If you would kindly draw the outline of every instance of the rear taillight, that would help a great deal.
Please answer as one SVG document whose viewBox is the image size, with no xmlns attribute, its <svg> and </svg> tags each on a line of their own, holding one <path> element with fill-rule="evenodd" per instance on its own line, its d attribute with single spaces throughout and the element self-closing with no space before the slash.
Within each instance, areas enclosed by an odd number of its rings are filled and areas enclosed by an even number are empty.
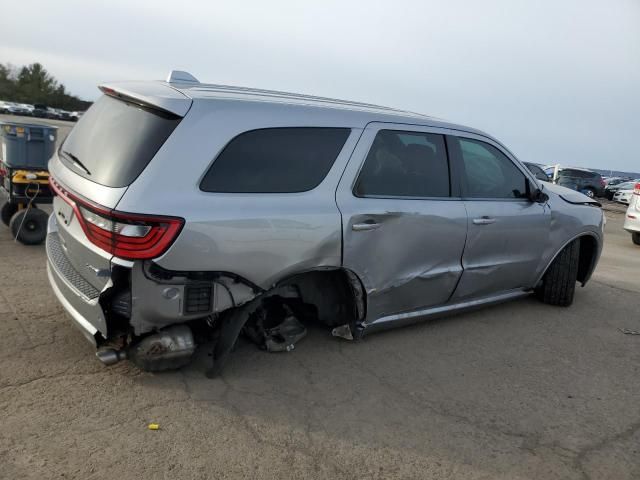
<svg viewBox="0 0 640 480">
<path fill-rule="evenodd" d="M 71 206 L 86 236 L 93 244 L 117 257 L 129 260 L 155 258 L 164 253 L 176 238 L 184 223 L 183 218 L 132 214 L 110 210 L 83 199 L 69 192 L 62 187 L 51 177 L 50 182 L 55 193 Z"/>
<path fill-rule="evenodd" d="M 607 184 L 604 179 L 601 178 L 600 181 L 601 187 L 606 187 Z"/>
<path fill-rule="evenodd" d="M 636 195 L 640 195 L 640 182 L 639 182 L 635 184 L 633 193 Z"/>
</svg>

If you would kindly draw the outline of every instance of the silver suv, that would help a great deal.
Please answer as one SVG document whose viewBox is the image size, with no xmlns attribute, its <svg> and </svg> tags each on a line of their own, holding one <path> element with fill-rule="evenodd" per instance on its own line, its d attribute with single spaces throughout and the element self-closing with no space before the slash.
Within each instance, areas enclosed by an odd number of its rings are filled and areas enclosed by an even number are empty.
<svg viewBox="0 0 640 480">
<path fill-rule="evenodd" d="M 99 348 L 98 357 L 107 365 L 127 357 L 149 371 L 177 367 L 189 361 L 197 343 L 204 339 L 213 343 L 213 374 L 218 373 L 241 332 L 269 351 L 290 350 L 304 334 L 304 324 L 313 320 L 325 325 L 337 336 L 353 339 L 368 333 L 536 293 L 543 302 L 565 306 L 572 303 L 576 281 L 585 285 L 597 264 L 603 241 L 603 214 L 596 201 L 569 189 L 539 181 L 497 140 L 480 131 L 425 116 L 366 104 L 271 91 L 202 84 L 185 72 L 173 71 L 166 82 L 117 83 L 100 86 L 104 95 L 85 113 L 48 164 L 56 196 L 47 234 L 48 274 L 54 292 L 85 336 Z"/>
</svg>

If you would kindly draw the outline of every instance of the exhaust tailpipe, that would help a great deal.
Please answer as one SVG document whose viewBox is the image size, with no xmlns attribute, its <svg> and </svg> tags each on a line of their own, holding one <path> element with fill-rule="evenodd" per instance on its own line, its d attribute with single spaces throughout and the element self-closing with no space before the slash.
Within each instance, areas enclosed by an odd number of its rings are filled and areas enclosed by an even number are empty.
<svg viewBox="0 0 640 480">
<path fill-rule="evenodd" d="M 105 349 L 96 352 L 96 356 L 104 365 L 109 366 L 118 363 L 118 362 L 127 358 L 127 354 L 126 350 Z"/>
<path fill-rule="evenodd" d="M 127 358 L 144 371 L 159 371 L 179 368 L 189 363 L 196 347 L 191 329 L 185 325 L 176 325 L 146 337 L 124 350 L 104 349 L 95 354 L 104 365 L 112 365 Z"/>
</svg>

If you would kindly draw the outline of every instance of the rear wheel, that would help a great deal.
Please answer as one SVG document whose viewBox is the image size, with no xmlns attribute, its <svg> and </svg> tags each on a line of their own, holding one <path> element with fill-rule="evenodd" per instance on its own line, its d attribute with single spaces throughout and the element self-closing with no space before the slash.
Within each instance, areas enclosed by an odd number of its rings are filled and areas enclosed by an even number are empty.
<svg viewBox="0 0 640 480">
<path fill-rule="evenodd" d="M 9 225 L 13 235 L 17 240 L 26 245 L 34 245 L 42 243 L 46 239 L 48 215 L 44 211 L 36 209 L 23 209 L 13 215 Z"/>
<path fill-rule="evenodd" d="M 580 239 L 574 241 L 563 249 L 553 261 L 543 278 L 542 285 L 536 288 L 536 295 L 542 302 L 559 306 L 568 306 L 572 304 L 574 296 L 578 270 L 580 247 Z"/>
<path fill-rule="evenodd" d="M 0 213 L 1 219 L 3 223 L 7 226 L 9 226 L 11 218 L 18 210 L 18 205 L 14 203 L 6 202 L 1 208 Z"/>
<path fill-rule="evenodd" d="M 595 198 L 596 194 L 596 192 L 593 188 L 589 187 L 584 191 L 587 196 L 591 198 Z"/>
<path fill-rule="evenodd" d="M 632 240 L 635 245 L 640 245 L 640 232 L 633 232 L 632 235 Z"/>
</svg>

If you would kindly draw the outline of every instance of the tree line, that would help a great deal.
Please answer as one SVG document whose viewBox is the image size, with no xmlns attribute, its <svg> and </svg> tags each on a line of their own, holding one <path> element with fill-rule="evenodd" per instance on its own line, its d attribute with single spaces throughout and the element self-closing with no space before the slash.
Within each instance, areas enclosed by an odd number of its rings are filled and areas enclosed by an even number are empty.
<svg viewBox="0 0 640 480">
<path fill-rule="evenodd" d="M 22 103 L 36 104 L 44 104 L 50 107 L 71 111 L 85 111 L 92 103 L 84 101 L 68 92 L 63 84 L 58 82 L 39 62 L 17 68 L 9 64 L 0 64 L 0 100 Z"/>
</svg>

